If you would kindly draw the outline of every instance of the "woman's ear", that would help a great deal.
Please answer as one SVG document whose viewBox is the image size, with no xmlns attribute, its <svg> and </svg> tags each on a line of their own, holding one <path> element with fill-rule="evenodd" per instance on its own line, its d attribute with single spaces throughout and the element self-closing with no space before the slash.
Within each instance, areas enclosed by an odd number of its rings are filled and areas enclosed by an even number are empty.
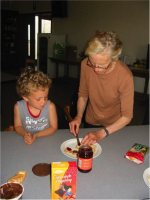
<svg viewBox="0 0 150 200">
<path fill-rule="evenodd" d="M 24 96 L 21 97 L 27 102 L 28 100 L 28 98 Z"/>
</svg>

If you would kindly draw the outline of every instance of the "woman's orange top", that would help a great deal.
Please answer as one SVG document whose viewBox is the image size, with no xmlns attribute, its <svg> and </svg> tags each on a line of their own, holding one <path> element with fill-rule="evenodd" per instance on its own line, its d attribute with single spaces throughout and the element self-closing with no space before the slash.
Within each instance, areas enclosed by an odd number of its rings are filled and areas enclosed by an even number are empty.
<svg viewBox="0 0 150 200">
<path fill-rule="evenodd" d="M 122 116 L 129 118 L 133 118 L 133 112 L 134 92 L 134 88 L 133 77 L 132 73 L 125 63 L 120 60 L 116 61 L 115 67 L 110 73 L 106 74 L 95 74 L 94 69 L 86 65 L 87 61 L 86 57 L 81 64 L 81 72 L 80 79 L 79 94 L 78 92 L 79 97 L 89 97 L 86 113 L 85 119 L 87 123 L 94 125 L 98 125 L 109 126 L 117 120 Z"/>
</svg>

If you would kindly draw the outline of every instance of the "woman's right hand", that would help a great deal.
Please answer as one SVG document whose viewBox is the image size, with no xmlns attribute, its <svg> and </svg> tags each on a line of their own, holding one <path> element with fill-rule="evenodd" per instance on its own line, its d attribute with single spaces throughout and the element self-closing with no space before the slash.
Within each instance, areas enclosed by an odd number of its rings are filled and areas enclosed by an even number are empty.
<svg viewBox="0 0 150 200">
<path fill-rule="evenodd" d="M 77 135 L 79 133 L 79 129 L 81 122 L 81 120 L 82 118 L 76 116 L 73 120 L 73 122 L 72 120 L 69 124 L 70 128 L 70 132 L 74 134 L 76 137 L 76 133 Z"/>
</svg>

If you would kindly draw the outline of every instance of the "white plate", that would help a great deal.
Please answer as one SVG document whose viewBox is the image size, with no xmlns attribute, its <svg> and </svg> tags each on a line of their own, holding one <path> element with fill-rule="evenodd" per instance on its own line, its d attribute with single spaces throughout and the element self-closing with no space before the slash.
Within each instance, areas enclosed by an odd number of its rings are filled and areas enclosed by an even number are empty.
<svg viewBox="0 0 150 200">
<path fill-rule="evenodd" d="M 143 174 L 143 178 L 147 186 L 150 188 L 150 182 L 148 181 L 148 177 L 150 174 L 150 167 L 146 169 Z"/>
<path fill-rule="evenodd" d="M 74 147 L 77 145 L 77 139 L 75 138 L 76 139 L 71 139 L 66 141 L 62 143 L 60 148 L 63 154 L 67 156 L 68 157 L 73 158 L 71 159 L 76 159 L 78 158 L 74 155 L 70 153 L 64 151 L 67 147 L 71 148 L 73 150 L 78 150 Z M 102 150 L 101 146 L 97 143 L 93 144 L 97 146 L 97 147 L 93 157 L 94 158 L 100 155 L 102 151 Z M 82 139 L 83 138 L 79 138 L 80 142 Z"/>
</svg>

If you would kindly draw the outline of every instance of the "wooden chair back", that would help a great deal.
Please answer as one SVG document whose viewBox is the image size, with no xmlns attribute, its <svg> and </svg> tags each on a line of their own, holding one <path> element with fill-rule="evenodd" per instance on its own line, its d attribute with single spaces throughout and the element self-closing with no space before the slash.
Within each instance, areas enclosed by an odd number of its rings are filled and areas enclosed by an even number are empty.
<svg viewBox="0 0 150 200">
<path fill-rule="evenodd" d="M 71 115 L 70 114 L 70 106 L 65 106 L 64 109 L 64 111 L 67 117 L 69 122 L 71 122 L 73 119 Z"/>
<path fill-rule="evenodd" d="M 20 68 L 20 73 L 26 72 L 24 71 L 27 69 L 33 69 L 35 72 L 35 60 L 33 59 L 26 59 L 25 68 Z"/>
<path fill-rule="evenodd" d="M 14 131 L 14 127 L 15 126 L 11 125 L 5 129 L 3 130 L 6 131 Z"/>
<path fill-rule="evenodd" d="M 26 68 L 28 69 L 32 69 L 32 67 L 35 72 L 35 60 L 31 59 L 26 59 Z"/>
</svg>

